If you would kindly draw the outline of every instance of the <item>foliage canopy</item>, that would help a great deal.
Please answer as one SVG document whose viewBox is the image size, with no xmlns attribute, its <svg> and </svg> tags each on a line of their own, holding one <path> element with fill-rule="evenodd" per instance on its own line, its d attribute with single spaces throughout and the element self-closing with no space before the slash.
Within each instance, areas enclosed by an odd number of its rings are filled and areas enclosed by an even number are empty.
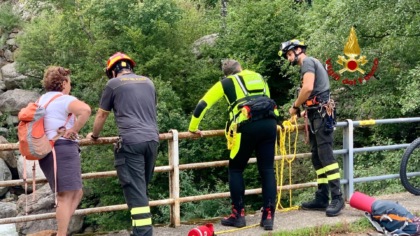
<svg viewBox="0 0 420 236">
<path fill-rule="evenodd" d="M 316 57 L 324 62 L 331 57 L 336 72 L 342 68 L 335 62 L 342 53 L 351 27 L 355 27 L 362 54 L 369 60 L 364 69 L 368 72 L 375 57 L 379 60 L 379 69 L 369 81 L 352 86 L 331 79 L 333 97 L 338 105 L 339 120 L 350 119 L 358 120 L 372 118 L 376 119 L 418 116 L 420 91 L 420 5 L 417 0 L 366 1 L 362 0 L 325 0 L 313 1 L 312 5 L 289 0 L 228 0 L 226 18 L 220 15 L 221 10 L 220 1 L 212 0 L 167 0 L 145 1 L 119 0 L 81 0 L 75 1 L 61 0 L 29 1 L 28 9 L 36 9 L 37 15 L 23 26 L 24 32 L 18 39 L 20 49 L 16 59 L 22 73 L 41 80 L 45 68 L 49 65 L 59 65 L 72 69 L 73 94 L 93 107 L 97 107 L 101 92 L 107 80 L 103 71 L 107 58 L 117 51 L 125 52 L 137 62 L 136 73 L 151 77 L 155 82 L 159 97 L 158 112 L 160 132 L 164 133 L 171 129 L 187 130 L 189 119 L 196 103 L 209 87 L 222 77 L 220 62 L 223 58 L 236 58 L 246 68 L 258 71 L 269 81 L 272 95 L 280 106 L 284 115 L 293 101 L 295 89 L 299 84 L 298 71 L 277 56 L 280 43 L 295 38 L 304 39 L 308 46 L 308 55 Z M 355 146 L 360 146 L 384 143 L 408 142 L 420 135 L 418 126 L 398 125 L 386 128 L 380 127 L 356 130 Z M 184 140 L 181 146 L 181 163 L 201 162 L 218 159 L 223 160 L 228 156 L 223 138 L 193 141 Z M 189 194 L 203 192 L 226 191 L 227 171 L 213 170 L 183 173 L 183 191 Z M 93 192 L 83 200 L 82 207 L 123 203 L 124 201 L 116 179 L 89 181 L 86 185 Z M 111 149 L 102 147 L 85 147 L 83 151 L 83 172 L 87 172 L 113 169 Z M 195 212 L 192 204 L 183 204 L 183 219 L 218 216 L 227 212 L 227 201 L 200 202 L 202 212 Z M 223 129 L 226 117 L 226 103 L 222 100 L 210 110 L 201 124 L 201 129 Z M 109 215 L 89 216 L 87 223 L 110 229 L 116 225 L 128 227 L 126 213 L 114 213 L 113 224 L 107 223 Z M 150 190 L 151 199 L 161 199 L 168 196 L 167 175 L 156 174 Z M 370 173 L 382 171 L 373 162 L 393 163 L 386 156 L 377 154 L 355 166 L 355 171 L 362 174 L 368 166 Z M 19 18 L 7 12 L 8 6 L 1 7 L 0 23 L 6 31 L 20 24 Z M 202 37 L 211 34 L 217 34 L 216 44 L 204 44 L 199 47 L 200 55 L 193 53 L 194 42 Z M 168 210 L 163 207 L 153 208 L 154 220 L 160 222 L 167 221 Z M 248 188 L 260 187 L 253 166 L 245 174 L 250 181 Z M 102 136 L 115 136 L 117 132 L 112 116 L 108 121 Z M 161 143 L 158 165 L 167 165 L 167 143 Z M 359 78 L 362 74 L 344 72 L 342 78 Z M 93 117 L 82 131 L 86 133 L 92 129 Z M 249 202 L 251 208 L 259 208 L 257 198 Z M 302 181 L 311 181 L 312 175 L 304 179 L 296 173 L 294 177 Z M 298 168 L 310 167 L 310 163 L 302 162 Z M 383 190 L 383 186 L 378 186 L 371 191 Z M 301 151 L 309 151 L 303 145 Z M 99 197 L 98 190 L 103 192 Z M 116 220 L 123 222 L 117 225 Z"/>
</svg>

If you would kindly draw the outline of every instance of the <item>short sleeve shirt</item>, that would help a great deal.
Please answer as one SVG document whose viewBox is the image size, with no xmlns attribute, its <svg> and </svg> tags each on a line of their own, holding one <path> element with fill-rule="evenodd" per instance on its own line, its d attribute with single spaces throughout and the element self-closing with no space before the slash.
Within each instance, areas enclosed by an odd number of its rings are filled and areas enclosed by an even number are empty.
<svg viewBox="0 0 420 236">
<path fill-rule="evenodd" d="M 57 131 L 59 127 L 64 126 L 68 129 L 74 126 L 74 116 L 69 116 L 70 113 L 68 109 L 71 102 L 78 100 L 76 97 L 69 95 L 65 95 L 60 92 L 51 91 L 43 95 L 39 100 L 39 104 L 43 106 L 51 100 L 55 96 L 58 94 L 62 94 L 62 95 L 53 100 L 47 107 L 44 118 L 44 127 L 47 137 L 51 140 L 57 135 Z M 60 139 L 65 139 L 61 137 Z"/>
<path fill-rule="evenodd" d="M 113 111 L 114 113 L 119 133 L 123 140 L 123 144 L 135 144 L 150 141 L 159 141 L 159 136 L 157 124 L 157 112 L 156 107 L 157 101 L 155 88 L 153 83 L 149 78 L 131 73 L 109 80 L 102 94 L 100 105 L 100 109 L 107 111 Z"/>
<path fill-rule="evenodd" d="M 314 87 L 310 97 L 311 98 L 324 92 L 329 90 L 330 86 L 328 74 L 326 70 L 323 66 L 320 61 L 312 57 L 306 57 L 303 61 L 300 72 L 301 74 L 301 78 L 303 79 L 304 74 L 308 72 L 314 73 L 315 77 Z"/>
</svg>

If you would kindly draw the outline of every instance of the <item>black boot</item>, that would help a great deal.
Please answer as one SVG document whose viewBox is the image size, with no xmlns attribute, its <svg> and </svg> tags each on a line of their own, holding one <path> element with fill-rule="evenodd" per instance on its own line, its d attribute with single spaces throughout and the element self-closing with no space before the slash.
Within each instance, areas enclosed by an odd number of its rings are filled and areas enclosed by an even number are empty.
<svg viewBox="0 0 420 236">
<path fill-rule="evenodd" d="M 339 215 L 341 211 L 341 210 L 345 208 L 345 204 L 344 199 L 343 200 L 340 184 L 340 180 L 338 179 L 334 179 L 336 180 L 329 181 L 329 187 L 331 191 L 331 198 L 332 200 L 330 204 L 327 208 L 326 211 L 326 215 L 330 217 Z"/>
<path fill-rule="evenodd" d="M 244 208 L 236 209 L 233 205 L 232 208 L 232 212 L 229 217 L 225 217 L 225 218 L 221 220 L 221 224 L 225 226 L 231 226 L 239 228 L 245 227 L 246 225 Z"/>
<path fill-rule="evenodd" d="M 340 194 L 339 196 L 337 196 L 333 197 L 331 202 L 328 206 L 326 210 L 326 215 L 329 217 L 337 216 L 340 214 L 341 210 L 345 208 L 345 204 L 344 200 Z"/>
<path fill-rule="evenodd" d="M 325 211 L 329 204 L 329 197 L 328 199 L 329 192 L 329 188 L 327 184 L 320 184 L 319 183 L 317 192 L 315 194 L 315 199 L 311 200 L 312 201 L 302 203 L 301 208 L 301 209 L 308 210 L 316 210 Z"/>
<path fill-rule="evenodd" d="M 264 230 L 273 230 L 274 216 L 275 212 L 273 207 L 268 207 L 264 209 L 263 207 L 262 212 L 262 218 L 260 222 L 260 226 L 264 228 Z"/>
</svg>

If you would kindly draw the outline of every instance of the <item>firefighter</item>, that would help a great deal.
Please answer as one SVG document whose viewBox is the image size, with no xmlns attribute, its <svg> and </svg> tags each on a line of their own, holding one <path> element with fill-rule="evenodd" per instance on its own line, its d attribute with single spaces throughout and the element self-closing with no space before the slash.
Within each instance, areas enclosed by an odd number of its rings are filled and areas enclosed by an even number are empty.
<svg viewBox="0 0 420 236">
<path fill-rule="evenodd" d="M 327 71 L 320 61 L 312 57 L 306 55 L 306 50 L 307 46 L 301 41 L 294 39 L 283 43 L 282 42 L 279 55 L 290 62 L 291 64 L 300 66 L 301 86 L 298 96 L 289 110 L 290 116 L 299 115 L 300 109 L 302 105 L 305 109 L 311 130 L 309 137 L 311 148 L 312 158 L 312 162 L 316 172 L 317 178 L 318 189 L 315 194 L 315 198 L 308 202 L 304 202 L 301 206 L 302 209 L 309 210 L 320 210 L 325 211 L 327 216 L 337 216 L 345 206 L 340 185 L 340 170 L 337 162 L 333 155 L 333 134 L 335 122 L 335 115 L 333 102 L 330 98 L 330 86 Z M 329 195 L 332 199 L 329 203 Z"/>
<path fill-rule="evenodd" d="M 263 208 L 263 212 L 260 224 L 265 230 L 272 230 L 276 203 L 276 185 L 274 169 L 274 162 L 276 134 L 278 112 L 274 101 L 269 98 L 270 94 L 268 85 L 261 75 L 255 72 L 248 70 L 243 70 L 239 62 L 235 60 L 229 59 L 223 62 L 222 69 L 225 77 L 210 88 L 204 96 L 199 101 L 192 116 L 189 127 L 189 132 L 201 134 L 201 132 L 198 128 L 200 122 L 208 109 L 224 96 L 228 103 L 228 111 L 230 119 L 226 125 L 226 136 L 228 140 L 228 149 L 230 149 L 229 169 L 229 185 L 232 207 L 230 215 L 221 220 L 221 224 L 225 226 L 231 226 L 240 228 L 246 226 L 244 205 L 245 207 L 245 203 L 244 199 L 245 187 L 243 176 L 243 172 L 247 165 L 247 162 L 255 150 L 259 174 L 262 182 Z"/>
<path fill-rule="evenodd" d="M 122 187 L 125 199 L 131 214 L 133 230 L 133 235 L 138 236 L 149 236 L 153 235 L 152 221 L 148 197 L 148 185 L 153 176 L 154 168 L 157 156 L 159 141 L 157 122 L 157 112 L 156 107 L 157 103 L 155 87 L 152 81 L 147 77 L 134 74 L 133 69 L 136 63 L 124 53 L 117 52 L 109 58 L 107 62 L 106 73 L 110 80 L 108 82 L 102 94 L 100 102 L 100 106 L 96 115 L 92 133 L 88 134 L 87 138 L 97 140 L 101 131 L 110 112 L 114 111 L 115 119 L 119 133 L 119 138 L 114 147 L 115 166 L 120 183 Z"/>
</svg>

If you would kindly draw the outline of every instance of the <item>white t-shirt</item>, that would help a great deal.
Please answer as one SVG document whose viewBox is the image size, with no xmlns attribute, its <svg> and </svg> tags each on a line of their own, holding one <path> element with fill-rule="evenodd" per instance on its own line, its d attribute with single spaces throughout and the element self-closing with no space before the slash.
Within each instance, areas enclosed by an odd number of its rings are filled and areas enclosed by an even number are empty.
<svg viewBox="0 0 420 236">
<path fill-rule="evenodd" d="M 44 119 L 44 126 L 47 137 L 51 140 L 57 135 L 58 128 L 65 125 L 66 129 L 69 129 L 74 126 L 75 116 L 72 114 L 67 123 L 66 123 L 69 113 L 69 109 L 68 111 L 69 104 L 77 99 L 76 97 L 69 95 L 64 95 L 58 97 L 51 102 L 47 107 Z M 38 103 L 43 106 L 53 98 L 57 94 L 63 94 L 60 92 L 47 92 L 46 94 L 42 95 Z"/>
</svg>

